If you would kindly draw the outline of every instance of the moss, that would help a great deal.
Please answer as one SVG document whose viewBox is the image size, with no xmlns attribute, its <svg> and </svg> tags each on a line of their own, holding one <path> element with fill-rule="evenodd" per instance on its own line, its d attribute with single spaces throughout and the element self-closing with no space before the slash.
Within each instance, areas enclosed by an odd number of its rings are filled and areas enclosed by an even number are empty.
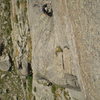
<svg viewBox="0 0 100 100">
<path fill-rule="evenodd" d="M 52 85 L 51 90 L 54 95 L 54 100 L 56 100 L 57 97 L 56 92 L 59 87 L 58 85 Z"/>
<path fill-rule="evenodd" d="M 11 0 L 1 0 L 1 2 L 5 5 L 4 8 L 1 8 L 0 6 L 0 8 L 3 12 L 1 13 L 3 13 L 0 17 L 0 21 L 2 26 L 0 26 L 1 30 L 2 35 L 1 33 L 0 35 L 1 35 L 0 37 L 4 37 L 2 38 L 6 41 L 4 42 L 8 44 L 5 45 L 5 52 L 3 53 L 6 53 L 10 55 L 13 60 L 13 47 L 12 49 L 13 45 L 11 35 L 12 28 L 11 23 L 11 15 L 10 17 L 11 12 L 10 3 L 11 5 Z M 7 72 L 1 72 L 0 70 L 0 77 L 2 74 L 6 74 L 6 76 L 2 79 L 0 79 L 0 88 L 2 85 L 2 88 L 7 88 L 6 92 L 9 94 L 5 95 L 7 94 L 4 94 L 4 100 L 12 100 L 11 97 L 8 98 L 7 96 L 9 95 L 10 96 L 10 94 L 18 94 L 19 100 L 23 100 L 21 99 L 23 97 L 23 93 L 21 85 L 21 81 L 17 74 L 17 70 L 14 69 L 16 69 L 14 64 L 11 63 L 12 67 L 12 70 Z M 10 87 L 10 91 L 9 92 L 8 87 Z M 12 62 L 11 59 L 10 62 Z M 7 82 L 7 87 L 6 85 Z M 21 97 L 20 96 L 21 93 Z"/>
<path fill-rule="evenodd" d="M 10 0 L 4 0 L 4 2 L 6 5 L 4 9 L 6 16 L 3 16 L 3 19 L 1 19 L 7 21 L 7 23 L 8 24 L 4 25 L 6 34 L 10 35 L 9 34 L 11 33 L 12 29 L 11 25 L 10 12 L 11 12 L 10 5 Z"/>
<path fill-rule="evenodd" d="M 63 89 L 65 89 L 60 86 L 55 84 L 53 84 L 51 89 L 52 93 L 55 93 L 57 89 L 59 89 L 60 88 L 62 92 Z"/>
<path fill-rule="evenodd" d="M 58 96 L 57 90 L 60 89 L 60 91 L 64 91 L 62 90 L 66 89 L 58 85 L 54 84 L 53 84 L 51 88 L 51 90 L 54 95 L 54 100 L 57 100 L 57 96 Z M 71 99 L 67 99 L 65 100 L 69 100 Z M 66 94 L 65 93 L 65 95 L 66 95 Z"/>
<path fill-rule="evenodd" d="M 31 92 L 32 92 L 32 77 L 33 79 L 32 75 L 28 75 L 26 78 L 28 81 L 28 91 Z"/>
<path fill-rule="evenodd" d="M 52 93 L 56 93 L 54 92 L 58 89 L 57 88 L 54 84 L 51 89 Z"/>
<path fill-rule="evenodd" d="M 63 49 L 59 46 L 57 46 L 55 52 L 56 56 L 59 52 L 63 52 Z"/>
</svg>

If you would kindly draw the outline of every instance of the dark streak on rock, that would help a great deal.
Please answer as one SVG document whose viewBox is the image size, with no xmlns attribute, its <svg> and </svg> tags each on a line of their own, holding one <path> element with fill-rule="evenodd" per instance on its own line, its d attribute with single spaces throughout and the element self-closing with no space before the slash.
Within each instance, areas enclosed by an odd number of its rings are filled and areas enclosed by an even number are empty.
<svg viewBox="0 0 100 100">
<path fill-rule="evenodd" d="M 32 75 L 32 70 L 31 63 L 28 63 L 28 70 L 27 68 L 28 72 L 28 75 Z"/>
<path fill-rule="evenodd" d="M 65 46 L 63 47 L 69 49 L 69 47 L 67 46 Z"/>
<path fill-rule="evenodd" d="M 22 69 L 22 62 L 20 62 L 19 67 L 19 69 Z"/>
<path fill-rule="evenodd" d="M 52 82 L 49 82 L 47 86 L 52 86 L 53 85 Z"/>
<path fill-rule="evenodd" d="M 63 53 L 62 55 L 62 63 L 63 69 L 65 69 L 64 60 Z"/>
<path fill-rule="evenodd" d="M 0 45 L 0 55 L 1 57 L 4 50 L 4 44 L 3 41 Z"/>
<path fill-rule="evenodd" d="M 45 14 L 49 16 L 50 17 L 54 16 L 53 15 L 53 10 L 48 8 L 48 4 L 44 4 L 42 8 L 42 10 L 44 13 Z"/>
<path fill-rule="evenodd" d="M 8 54 L 9 58 L 9 63 L 10 61 L 11 65 L 8 71 L 12 71 L 12 66 L 14 66 L 14 64 L 12 58 L 10 54 Z"/>
</svg>

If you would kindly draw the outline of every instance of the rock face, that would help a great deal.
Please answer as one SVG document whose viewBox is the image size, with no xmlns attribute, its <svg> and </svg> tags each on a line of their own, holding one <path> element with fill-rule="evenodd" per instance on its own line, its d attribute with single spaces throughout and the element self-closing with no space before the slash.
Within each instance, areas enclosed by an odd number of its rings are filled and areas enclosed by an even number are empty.
<svg viewBox="0 0 100 100">
<path fill-rule="evenodd" d="M 82 95 L 82 93 L 80 87 L 79 82 L 76 75 L 77 71 L 73 71 L 72 67 L 73 68 L 75 69 L 73 63 L 73 58 L 71 57 L 72 41 L 69 39 L 71 38 L 69 33 L 71 32 L 70 22 L 68 21 L 69 19 L 64 12 L 66 10 L 62 11 L 61 12 L 60 8 L 64 9 L 63 4 L 60 4 L 55 1 L 45 0 L 44 1 L 40 0 L 33 0 L 35 1 L 30 0 L 29 3 L 28 7 L 29 25 L 31 26 L 30 30 L 32 37 L 32 55 L 33 53 L 32 60 L 32 67 L 34 75 L 33 76 L 33 87 L 36 82 L 34 81 L 38 81 L 40 83 L 45 84 L 48 82 L 58 86 L 61 88 L 68 88 L 72 90 L 79 91 L 80 91 L 81 99 L 82 100 L 84 100 L 84 98 Z M 48 11 L 51 7 L 52 11 L 52 16 L 50 16 L 42 10 L 44 6 L 44 5 L 49 5 L 49 9 L 48 6 L 47 7 Z M 41 98 L 37 100 L 39 100 L 45 95 L 45 92 L 42 92 L 42 97 L 40 95 L 40 97 L 36 95 L 36 97 L 37 97 Z M 77 94 L 76 98 L 75 96 L 74 98 L 79 99 Z M 48 97 L 50 100 L 52 99 L 48 96 Z M 67 25 L 66 23 L 67 20 Z M 41 94 L 40 92 L 39 94 Z M 41 81 L 43 82 L 40 82 Z"/>
<path fill-rule="evenodd" d="M 0 0 L 0 12 L 1 10 L 0 19 L 0 77 L 0 100 L 59 100 L 99 100 L 100 96 L 99 97 L 100 91 L 99 87 L 100 81 L 100 49 L 99 41 L 100 39 L 100 27 L 99 29 L 100 23 L 99 24 L 100 19 L 99 8 L 100 1 L 98 0 L 92 1 L 94 0 Z M 11 68 L 13 70 L 8 70 Z"/>
<path fill-rule="evenodd" d="M 44 1 L 40 0 L 33 0 L 35 1 L 30 0 L 29 3 L 29 12 L 28 10 L 29 16 L 29 23 L 31 27 L 32 43 L 33 51 L 32 49 L 33 56 L 32 60 L 33 70 L 34 74 L 33 79 L 39 74 L 40 78 L 45 79 L 43 80 L 48 80 L 54 84 L 61 85 L 59 86 L 64 86 L 68 84 L 67 79 L 71 81 L 75 77 L 67 77 L 68 73 L 69 74 L 78 78 L 77 82 L 81 88 L 80 96 L 77 95 L 75 98 L 78 99 L 81 97 L 81 100 L 83 99 L 92 100 L 99 100 L 98 93 L 100 93 L 99 89 L 97 88 L 99 85 L 99 80 L 96 80 L 96 82 L 93 81 L 93 77 L 91 76 L 99 76 L 100 71 L 99 70 L 99 51 L 100 49 L 98 44 L 96 43 L 99 39 L 99 34 L 94 36 L 93 33 L 99 33 L 100 30 L 98 30 L 99 24 L 97 20 L 99 20 L 99 16 L 96 12 L 97 9 L 98 12 L 99 6 L 97 3 L 100 1 L 97 1 L 94 2 L 91 0 L 91 4 L 87 1 L 82 1 L 80 0 L 79 4 L 78 1 L 73 0 L 73 2 L 69 0 L 68 1 L 64 0 L 63 1 L 59 0 L 55 0 L 51 1 L 45 0 Z M 50 16 L 41 9 L 46 5 L 50 5 L 51 3 L 52 12 L 53 12 L 52 16 Z M 92 19 L 93 13 L 97 14 Z M 95 9 L 93 5 L 98 5 Z M 96 69 L 98 74 L 94 74 Z M 85 96 L 81 96 L 83 92 Z M 89 9 L 92 9 L 91 12 L 89 12 Z M 72 94 L 74 92 L 70 91 L 71 95 Z M 95 48 L 97 48 L 97 50 L 95 53 Z M 95 61 L 97 63 L 92 63 Z M 84 8 L 80 8 L 80 6 L 82 7 Z M 90 54 L 90 52 L 92 53 L 94 54 Z M 50 8 L 45 8 L 48 9 Z M 97 24 L 94 23 L 96 22 Z"/>
<path fill-rule="evenodd" d="M 79 59 L 79 64 L 77 68 L 79 71 L 78 76 L 81 82 L 81 86 L 83 87 L 84 95 L 86 96 L 86 100 L 99 100 L 100 96 L 99 97 L 100 89 L 99 87 L 98 87 L 100 83 L 100 79 L 95 77 L 100 77 L 100 44 L 99 46 L 98 42 L 100 39 L 100 13 L 96 13 L 99 12 L 100 6 L 100 1 L 95 1 L 89 0 L 83 1 L 85 0 L 80 0 L 79 6 L 78 4 L 77 6 L 78 2 L 74 2 L 73 4 L 70 0 L 68 0 L 68 3 L 67 3 L 69 11 L 70 18 L 72 19 L 72 23 L 73 31 L 76 43 L 77 50 L 77 54 Z"/>
<path fill-rule="evenodd" d="M 47 4 L 45 3 L 49 4 L 49 1 L 44 1 L 44 2 L 41 0 L 42 1 L 38 1 L 38 2 L 38 6 L 40 7 L 33 7 L 33 5 L 35 5 L 37 3 L 37 1 L 30 1 L 29 4 L 30 9 L 29 10 L 31 14 L 32 12 L 32 15 L 29 14 L 29 19 L 31 27 L 32 38 L 33 56 L 33 68 L 34 74 L 39 74 L 43 76 L 48 79 L 52 82 L 53 81 L 54 83 L 58 83 L 60 85 L 66 85 L 66 78 L 63 76 L 65 76 L 63 72 L 64 71 L 63 67 L 64 67 L 62 63 L 63 63 L 63 57 L 62 59 L 63 53 L 64 52 L 58 52 L 56 56 L 56 50 L 58 46 L 61 46 L 62 50 L 67 44 L 66 37 L 62 42 L 61 44 L 61 42 L 57 43 L 56 42 L 56 35 L 55 37 L 53 22 L 54 24 L 53 17 L 53 16 L 51 17 L 46 14 L 42 11 L 41 12 L 43 5 Z M 62 39 L 63 38 L 67 35 L 62 35 Z M 42 23 L 40 22 L 43 21 Z M 44 19 L 46 20 L 43 20 Z M 39 24 L 40 23 L 42 24 Z M 62 44 L 64 45 L 61 45 Z"/>
</svg>

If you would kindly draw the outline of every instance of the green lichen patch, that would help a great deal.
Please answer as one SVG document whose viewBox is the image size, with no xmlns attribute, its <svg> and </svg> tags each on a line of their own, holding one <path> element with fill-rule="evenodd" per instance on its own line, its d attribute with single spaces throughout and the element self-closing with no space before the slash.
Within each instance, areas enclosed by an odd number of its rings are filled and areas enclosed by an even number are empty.
<svg viewBox="0 0 100 100">
<path fill-rule="evenodd" d="M 58 88 L 56 85 L 53 85 L 51 89 L 52 93 L 54 93 L 55 95 L 55 93 Z"/>
<path fill-rule="evenodd" d="M 63 88 L 58 85 L 53 84 L 51 88 L 51 90 L 54 96 L 54 100 L 57 100 L 57 95 L 58 97 L 57 90 L 60 89 L 61 91 L 65 88 Z"/>
<path fill-rule="evenodd" d="M 3 100 L 12 100 L 13 99 L 12 94 L 13 96 L 16 95 L 18 96 L 20 100 L 23 98 L 23 93 L 21 85 L 21 80 L 19 76 L 17 74 L 15 70 L 11 70 L 13 71 L 8 72 L 10 71 L 6 72 L 1 72 L 0 70 L 0 76 L 2 76 L 0 79 L 0 87 L 1 93 L 0 94 Z"/>
<path fill-rule="evenodd" d="M 27 100 L 31 100 L 33 96 L 32 93 L 32 83 L 33 75 L 31 74 L 30 76 L 29 74 L 26 78 L 27 83 L 26 92 L 26 96 Z"/>
<path fill-rule="evenodd" d="M 58 53 L 63 52 L 63 49 L 59 46 L 57 46 L 55 50 L 56 57 L 58 54 Z"/>
<path fill-rule="evenodd" d="M 65 91 L 65 88 L 62 88 L 61 86 L 53 84 L 51 88 L 51 90 L 54 96 L 54 100 L 58 100 L 58 97 L 62 97 L 60 96 L 63 95 L 65 99 L 66 100 L 71 100 L 71 97 L 70 97 L 68 92 Z"/>
<path fill-rule="evenodd" d="M 2 15 L 1 13 L 0 19 L 1 27 L 0 25 L 1 31 L 1 32 L 3 36 L 6 35 L 6 37 L 11 34 L 12 27 L 11 26 L 11 21 L 10 17 L 11 13 L 11 7 L 10 2 L 11 4 L 10 0 L 2 0 L 1 2 L 0 0 L 1 4 L 0 8 Z"/>
<path fill-rule="evenodd" d="M 63 88 L 58 85 L 53 84 L 51 88 L 52 93 L 54 93 L 54 95 L 58 88 L 59 89 L 63 90 L 65 88 Z"/>
<path fill-rule="evenodd" d="M 32 89 L 32 79 L 33 79 L 32 75 L 28 75 L 26 78 L 28 81 L 28 89 L 31 93 Z"/>
</svg>

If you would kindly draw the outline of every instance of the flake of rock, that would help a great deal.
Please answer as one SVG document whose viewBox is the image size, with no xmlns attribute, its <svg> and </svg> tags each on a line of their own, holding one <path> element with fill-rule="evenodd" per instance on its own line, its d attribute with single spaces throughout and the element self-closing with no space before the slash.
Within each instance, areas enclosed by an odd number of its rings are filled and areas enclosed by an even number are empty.
<svg viewBox="0 0 100 100">
<path fill-rule="evenodd" d="M 2 80 L 6 75 L 7 74 L 2 74 L 1 77 Z"/>
<path fill-rule="evenodd" d="M 27 69 L 28 65 L 27 60 L 28 59 L 24 58 L 22 60 L 22 64 L 21 62 L 19 68 L 20 66 L 23 67 L 19 69 L 19 70 L 21 74 L 21 75 L 26 76 L 28 75 L 28 67 Z"/>
<path fill-rule="evenodd" d="M 6 89 L 3 89 L 3 93 L 6 93 Z"/>
<path fill-rule="evenodd" d="M 11 64 L 9 60 L 9 56 L 7 55 L 2 55 L 4 56 L 0 57 L 0 70 L 3 71 L 8 71 L 11 66 Z"/>
</svg>

